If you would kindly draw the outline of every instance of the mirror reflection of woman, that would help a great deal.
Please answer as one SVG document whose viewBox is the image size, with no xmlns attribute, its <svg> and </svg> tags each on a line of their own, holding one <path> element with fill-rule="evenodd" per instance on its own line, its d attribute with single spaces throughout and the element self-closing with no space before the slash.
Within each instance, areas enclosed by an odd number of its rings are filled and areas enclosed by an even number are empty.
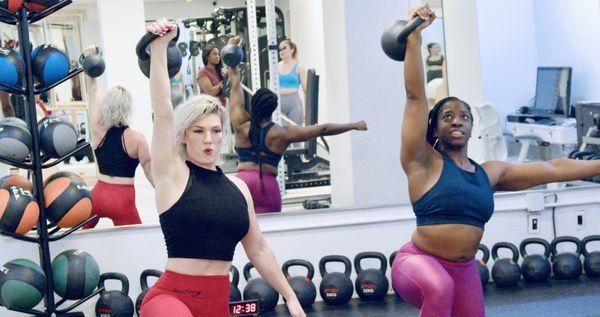
<svg viewBox="0 0 600 317">
<path fill-rule="evenodd" d="M 97 79 L 86 75 L 89 98 L 89 107 L 91 130 L 91 144 L 95 154 L 99 171 L 98 180 L 91 192 L 93 201 L 92 214 L 100 216 L 98 218 L 85 225 L 85 229 L 95 228 L 100 218 L 109 218 L 115 226 L 140 224 L 141 220 L 135 204 L 135 193 L 134 178 L 138 163 L 142 167 L 147 180 L 152 184 L 150 151 L 148 143 L 144 135 L 139 131 L 132 129 L 130 125 L 133 108 L 133 97 L 124 87 L 116 86 L 109 89 L 101 100 L 98 90 Z M 84 57 L 95 53 L 95 47 L 89 47 L 84 52 Z"/>
<path fill-rule="evenodd" d="M 425 60 L 426 68 L 426 82 L 427 80 L 426 91 L 430 106 L 441 99 L 447 96 L 447 88 L 445 68 L 445 58 L 442 54 L 442 49 L 440 44 L 434 42 L 426 44 L 428 55 Z"/>
<path fill-rule="evenodd" d="M 281 212 L 282 202 L 277 178 L 278 165 L 286 149 L 294 142 L 303 142 L 321 136 L 335 135 L 354 130 L 364 131 L 368 128 L 364 121 L 344 124 L 333 124 L 329 123 L 304 127 L 293 125 L 278 125 L 272 122 L 272 114 L 278 106 L 277 97 L 271 90 L 264 88 L 258 89 L 252 97 L 249 114 L 244 108 L 239 75 L 235 67 L 228 70 L 232 85 L 230 99 L 231 119 L 235 132 L 235 150 L 239 156 L 238 172 L 237 176 L 247 184 L 252 195 L 256 212 L 260 213 Z"/>
<path fill-rule="evenodd" d="M 219 47 L 208 45 L 202 52 L 202 59 L 204 66 L 199 72 L 197 76 L 197 80 L 201 93 L 217 97 L 223 106 L 226 106 L 226 99 L 221 90 L 221 84 L 223 80 L 222 66 Z"/>
<path fill-rule="evenodd" d="M 281 113 L 298 125 L 302 126 L 305 119 L 305 107 L 299 95 L 299 89 L 301 85 L 303 91 L 306 92 L 307 69 L 297 61 L 297 45 L 289 39 L 281 41 L 279 48 L 279 55 L 281 59 L 279 66 L 279 79 L 281 103 Z"/>
</svg>

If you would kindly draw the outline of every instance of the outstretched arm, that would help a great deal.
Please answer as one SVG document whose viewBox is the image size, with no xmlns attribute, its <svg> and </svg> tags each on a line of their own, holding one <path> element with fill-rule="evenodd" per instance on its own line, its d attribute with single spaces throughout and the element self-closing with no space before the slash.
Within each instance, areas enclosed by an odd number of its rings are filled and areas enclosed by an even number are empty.
<svg viewBox="0 0 600 317">
<path fill-rule="evenodd" d="M 287 143 L 304 142 L 320 136 L 338 135 L 353 130 L 367 131 L 367 127 L 366 122 L 360 121 L 355 123 L 337 124 L 329 123 L 318 125 L 303 127 L 292 125 L 283 126 L 286 131 L 285 136 Z"/>
<path fill-rule="evenodd" d="M 421 17 L 425 22 L 415 29 L 408 37 L 404 65 L 404 78 L 406 94 L 406 102 L 402 127 L 401 142 L 401 160 L 402 166 L 406 173 L 410 174 L 414 166 L 423 167 L 429 166 L 434 156 L 435 151 L 427 141 L 426 137 L 428 122 L 428 104 L 424 84 L 424 73 L 420 45 L 421 47 L 421 30 L 428 26 L 435 18 L 435 13 L 429 9 L 428 5 L 422 5 L 410 13 L 409 18 L 409 22 L 417 17 Z"/>
<path fill-rule="evenodd" d="M 594 176 L 600 174 L 600 160 L 590 160 L 556 159 L 554 160 L 522 164 L 515 164 L 499 161 L 492 161 L 484 163 L 483 166 L 489 176 L 491 184 L 494 190 L 513 191 L 522 190 L 547 183 L 569 181 L 581 179 Z"/>
</svg>

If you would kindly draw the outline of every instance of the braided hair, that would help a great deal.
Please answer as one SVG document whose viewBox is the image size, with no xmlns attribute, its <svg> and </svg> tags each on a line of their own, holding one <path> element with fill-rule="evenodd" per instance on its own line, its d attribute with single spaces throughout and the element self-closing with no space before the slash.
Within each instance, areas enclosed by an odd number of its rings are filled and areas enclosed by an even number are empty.
<svg viewBox="0 0 600 317">
<path fill-rule="evenodd" d="M 261 144 L 262 140 L 262 129 L 259 123 L 265 119 L 270 119 L 273 112 L 277 107 L 278 103 L 277 95 L 267 88 L 260 88 L 255 93 L 251 100 L 250 127 L 248 134 L 248 138 L 252 146 L 255 150 L 255 156 L 259 166 L 259 170 L 261 189 L 264 194 L 262 161 L 260 159 L 261 152 L 260 150 L 263 144 Z"/>
<path fill-rule="evenodd" d="M 468 103 L 456 97 L 451 96 L 442 99 L 437 102 L 432 108 L 429 112 L 428 117 L 428 125 L 427 129 L 426 138 L 429 144 L 437 150 L 438 142 L 438 137 L 434 136 L 434 132 L 437 128 L 439 113 L 442 108 L 447 102 L 456 101 L 462 103 L 467 109 L 469 113 L 472 113 L 471 108 Z M 473 121 L 473 117 L 471 114 L 471 124 Z"/>
</svg>

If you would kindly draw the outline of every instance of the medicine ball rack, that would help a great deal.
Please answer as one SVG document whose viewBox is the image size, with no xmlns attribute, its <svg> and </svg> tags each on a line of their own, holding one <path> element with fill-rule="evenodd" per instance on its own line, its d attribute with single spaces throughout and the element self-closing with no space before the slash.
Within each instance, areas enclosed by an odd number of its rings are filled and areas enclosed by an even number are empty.
<svg viewBox="0 0 600 317">
<path fill-rule="evenodd" d="M 4 157 L 0 157 L 1 162 L 20 168 L 26 169 L 33 172 L 33 193 L 39 205 L 39 219 L 36 227 L 37 237 L 35 237 L 0 231 L 1 235 L 9 236 L 18 240 L 39 244 L 39 255 L 41 267 L 46 275 L 46 289 L 44 299 L 45 312 L 31 309 L 8 309 L 19 312 L 39 316 L 84 316 L 82 312 L 68 313 L 72 310 L 101 292 L 103 288 L 98 289 L 88 296 L 63 309 L 56 309 L 66 302 L 65 298 L 55 303 L 50 255 L 49 242 L 57 241 L 69 235 L 97 217 L 93 216 L 82 223 L 60 234 L 55 234 L 61 229 L 57 227 L 49 231 L 47 230 L 52 227 L 47 224 L 43 190 L 42 169 L 48 168 L 58 164 L 74 154 L 90 146 L 89 142 L 79 141 L 75 150 L 60 158 L 48 163 L 50 158 L 40 154 L 40 139 L 37 126 L 37 118 L 35 100 L 35 95 L 43 93 L 50 90 L 82 72 L 82 68 L 73 69 L 64 78 L 49 86 L 34 86 L 31 55 L 22 52 L 31 52 L 31 45 L 29 37 L 29 24 L 39 21 L 72 3 L 72 0 L 64 0 L 57 3 L 40 12 L 28 13 L 27 8 L 23 7 L 14 13 L 0 7 L 0 22 L 16 25 L 18 30 L 19 42 L 21 46 L 21 56 L 24 62 L 23 87 L 10 86 L 0 83 L 1 87 L 8 92 L 26 97 L 28 109 L 26 114 L 29 130 L 32 136 L 32 148 L 30 159 L 24 163 Z"/>
</svg>

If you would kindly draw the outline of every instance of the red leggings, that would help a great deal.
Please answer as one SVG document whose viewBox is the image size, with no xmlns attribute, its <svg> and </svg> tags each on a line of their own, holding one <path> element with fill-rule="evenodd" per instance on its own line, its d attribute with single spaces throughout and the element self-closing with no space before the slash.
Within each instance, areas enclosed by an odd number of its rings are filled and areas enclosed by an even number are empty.
<svg viewBox="0 0 600 317">
<path fill-rule="evenodd" d="M 91 191 L 92 199 L 92 215 L 98 215 L 98 218 L 82 227 L 86 229 L 94 228 L 97 224 L 100 218 L 103 217 L 111 219 L 114 225 L 118 226 L 136 224 L 141 224 L 141 220 L 135 204 L 135 189 L 134 185 L 118 184 L 111 184 L 99 180 Z"/>
<path fill-rule="evenodd" d="M 226 317 L 230 316 L 229 305 L 230 282 L 228 275 L 204 276 L 184 275 L 167 270 L 149 290 L 145 296 L 141 306 L 140 317 L 162 317 L 167 316 L 188 317 L 192 316 L 197 317 Z"/>
<path fill-rule="evenodd" d="M 413 243 L 409 242 L 398 251 L 392 266 L 392 284 L 394 289 L 403 300 L 416 307 L 421 308 L 419 317 L 485 317 L 483 291 L 475 260 L 471 260 L 464 262 L 452 262 L 431 255 L 417 248 Z"/>
</svg>

